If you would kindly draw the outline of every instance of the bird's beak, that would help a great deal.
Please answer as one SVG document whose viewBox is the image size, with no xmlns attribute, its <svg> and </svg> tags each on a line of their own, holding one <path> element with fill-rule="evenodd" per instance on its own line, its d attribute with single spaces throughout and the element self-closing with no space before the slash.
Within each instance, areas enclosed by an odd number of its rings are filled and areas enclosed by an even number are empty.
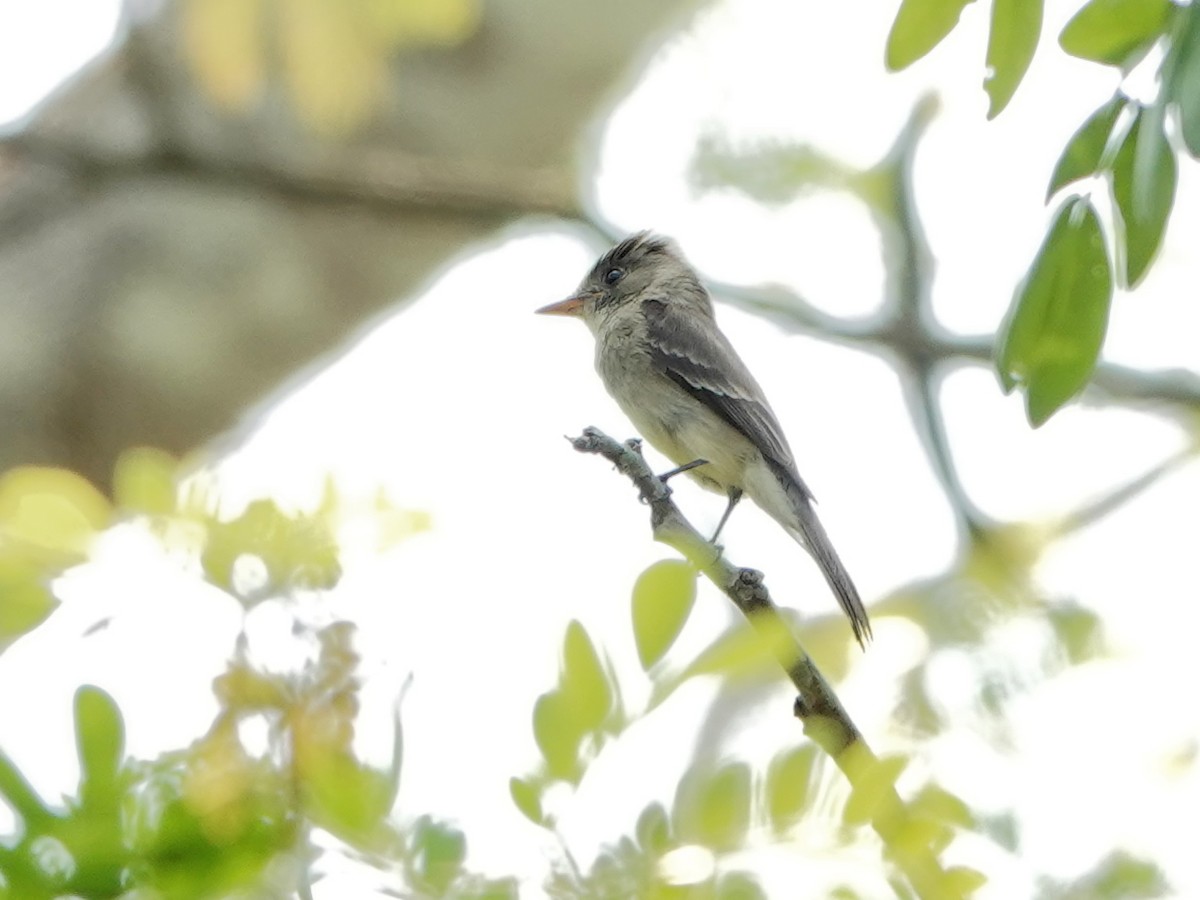
<svg viewBox="0 0 1200 900">
<path fill-rule="evenodd" d="M 579 292 L 563 300 L 540 308 L 534 311 L 539 314 L 559 315 L 580 317 L 583 313 L 583 306 L 588 294 L 584 292 Z"/>
</svg>

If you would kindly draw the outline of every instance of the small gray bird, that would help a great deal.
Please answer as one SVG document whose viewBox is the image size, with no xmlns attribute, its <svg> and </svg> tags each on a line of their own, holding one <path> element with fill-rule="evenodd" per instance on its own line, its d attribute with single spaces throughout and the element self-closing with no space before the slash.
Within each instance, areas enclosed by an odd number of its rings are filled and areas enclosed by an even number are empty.
<svg viewBox="0 0 1200 900">
<path fill-rule="evenodd" d="M 860 645 L 872 636 L 869 620 L 858 593 L 815 513 L 812 494 L 798 474 L 790 448 L 760 386 L 716 324 L 711 298 L 695 272 L 670 240 L 643 231 L 626 239 L 602 256 L 571 298 L 539 309 L 539 313 L 582 317 L 596 338 L 595 366 L 606 388 L 645 439 L 680 467 L 697 460 L 707 461 L 686 472 L 704 487 L 727 495 L 729 502 L 717 528 L 717 535 L 744 492 L 813 556 L 850 621 Z"/>
</svg>

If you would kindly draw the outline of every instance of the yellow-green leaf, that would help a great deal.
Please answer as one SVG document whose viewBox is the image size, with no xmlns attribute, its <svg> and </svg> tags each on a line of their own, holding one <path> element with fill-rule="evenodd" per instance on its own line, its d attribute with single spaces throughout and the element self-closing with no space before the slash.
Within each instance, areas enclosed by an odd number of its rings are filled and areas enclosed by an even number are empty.
<svg viewBox="0 0 1200 900">
<path fill-rule="evenodd" d="M 963 10 L 972 0 L 902 0 L 901 4 L 888 36 L 885 53 L 885 63 L 890 72 L 903 69 L 927 54 L 956 26 Z"/>
<path fill-rule="evenodd" d="M 632 592 L 632 617 L 635 641 L 640 662 L 644 669 L 648 669 L 663 658 L 682 630 L 693 608 L 696 595 L 696 570 L 684 560 L 663 560 L 649 566 L 637 579 Z"/>
<path fill-rule="evenodd" d="M 176 507 L 177 490 L 176 477 L 177 462 L 170 454 L 156 449 L 143 447 L 126 450 L 120 455 L 114 468 L 113 493 L 115 502 L 124 509 L 153 515 L 171 513 Z"/>
<path fill-rule="evenodd" d="M 576 775 L 578 749 L 581 736 L 576 717 L 565 701 L 562 692 L 552 691 L 541 695 L 535 703 L 533 715 L 534 738 L 551 774 L 556 777 L 572 781 Z"/>
<path fill-rule="evenodd" d="M 783 832 L 797 820 L 807 806 L 809 786 L 816 757 L 815 747 L 810 743 L 778 754 L 772 761 L 768 769 L 766 785 L 768 809 L 772 826 L 778 834 Z"/>
<path fill-rule="evenodd" d="M 661 854 L 668 848 L 670 840 L 670 824 L 666 811 L 662 805 L 656 802 L 647 806 L 639 816 L 635 828 L 635 835 L 638 843 L 648 854 Z"/>
<path fill-rule="evenodd" d="M 1012 305 L 1000 332 L 997 359 L 998 373 L 1006 392 L 1019 384 L 1025 388 L 1028 419 L 1035 427 L 1045 422 L 1055 411 L 1085 387 L 1091 375 L 1105 335 L 1113 288 L 1110 265 L 1097 214 L 1089 201 L 1074 195 L 1059 208 L 1046 238 L 1023 281 L 1017 287 Z"/>
<path fill-rule="evenodd" d="M 77 748 L 80 764 L 81 780 L 89 790 L 110 789 L 124 756 L 125 740 L 124 722 L 119 709 L 112 697 L 98 687 L 85 684 L 76 691 L 74 708 Z"/>
<path fill-rule="evenodd" d="M 1006 107 L 1020 83 L 1031 62 L 1041 33 L 1044 0 L 993 0 L 991 20 L 986 58 L 988 73 L 984 80 L 984 87 L 990 99 L 988 118 L 994 118 Z"/>
<path fill-rule="evenodd" d="M 83 560 L 94 533 L 107 526 L 111 516 L 110 504 L 88 481 L 73 472 L 63 469 L 27 466 L 12 469 L 0 476 L 0 538 L 10 540 L 16 548 L 49 566 L 67 566 Z"/>
<path fill-rule="evenodd" d="M 1140 59 L 1154 42 L 1162 35 L 1168 24 L 1172 5 L 1168 0 L 1091 0 L 1074 15 L 1064 28 L 1058 40 L 1064 51 L 1079 58 L 1128 69 Z"/>
<path fill-rule="evenodd" d="M 701 844 L 715 850 L 729 851 L 739 848 L 744 841 L 750 822 L 751 774 L 749 766 L 741 762 L 731 762 L 711 772 L 692 770 L 681 781 L 677 793 L 674 813 L 675 829 L 683 840 Z"/>
<path fill-rule="evenodd" d="M 1176 160 L 1164 129 L 1162 103 L 1139 110 L 1114 159 L 1111 176 L 1112 193 L 1119 214 L 1118 269 L 1124 284 L 1132 290 L 1143 279 L 1160 246 L 1174 200 L 1177 181 Z"/>
<path fill-rule="evenodd" d="M 539 790 L 530 782 L 520 778 L 512 777 L 509 784 L 511 797 L 514 804 L 521 813 L 535 825 L 544 825 L 544 818 L 541 805 L 541 795 Z"/>
<path fill-rule="evenodd" d="M 587 731 L 599 728 L 612 708 L 613 693 L 595 647 L 583 626 L 574 619 L 568 625 L 564 639 L 562 676 L 560 686 L 563 702 L 571 711 L 580 730 Z"/>
</svg>

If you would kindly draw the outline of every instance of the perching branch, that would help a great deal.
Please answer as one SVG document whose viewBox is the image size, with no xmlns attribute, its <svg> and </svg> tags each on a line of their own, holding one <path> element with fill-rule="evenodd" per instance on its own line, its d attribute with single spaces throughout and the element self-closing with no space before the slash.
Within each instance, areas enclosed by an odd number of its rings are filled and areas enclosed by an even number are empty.
<svg viewBox="0 0 1200 900">
<path fill-rule="evenodd" d="M 765 641 L 798 692 L 793 711 L 801 720 L 806 735 L 825 751 L 846 776 L 854 792 L 871 807 L 870 819 L 893 861 L 901 869 L 919 896 L 929 898 L 950 898 L 964 895 L 944 869 L 928 842 L 914 839 L 911 817 L 890 780 L 880 777 L 882 766 L 771 598 L 760 571 L 735 566 L 724 557 L 721 548 L 709 542 L 692 526 L 672 500 L 670 489 L 651 469 L 641 453 L 639 440 L 621 443 L 590 426 L 578 437 L 569 439 L 576 450 L 605 457 L 636 485 L 641 499 L 650 506 L 653 538 L 676 549 L 730 599 Z"/>
</svg>

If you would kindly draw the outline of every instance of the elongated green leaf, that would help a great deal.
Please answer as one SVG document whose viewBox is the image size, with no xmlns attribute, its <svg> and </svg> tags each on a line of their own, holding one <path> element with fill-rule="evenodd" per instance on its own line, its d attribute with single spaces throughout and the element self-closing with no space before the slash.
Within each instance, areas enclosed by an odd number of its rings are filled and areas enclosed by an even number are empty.
<svg viewBox="0 0 1200 900">
<path fill-rule="evenodd" d="M 1186 16 L 1186 22 L 1177 41 L 1173 42 L 1170 51 L 1172 65 L 1167 66 L 1172 72 L 1171 80 L 1167 86 L 1171 99 L 1178 107 L 1181 135 L 1190 154 L 1195 158 L 1200 158 L 1200 4 L 1193 3 L 1177 11 L 1177 15 Z"/>
<path fill-rule="evenodd" d="M 957 25 L 962 11 L 972 0 L 903 0 L 888 36 L 885 53 L 885 64 L 891 72 L 903 69 L 924 56 L 938 44 Z"/>
<path fill-rule="evenodd" d="M 510 793 L 514 804 L 521 813 L 534 824 L 541 825 L 545 824 L 541 801 L 541 793 L 538 788 L 528 781 L 514 776 L 510 780 Z"/>
<path fill-rule="evenodd" d="M 560 687 L 564 703 L 573 715 L 579 729 L 585 731 L 596 729 L 603 723 L 612 706 L 613 694 L 597 652 L 585 629 L 578 621 L 572 620 L 566 630 L 563 649 L 563 667 Z"/>
<path fill-rule="evenodd" d="M 768 809 L 772 826 L 777 833 L 783 832 L 797 820 L 806 807 L 809 793 L 809 784 L 817 752 L 811 743 L 781 753 L 773 759 L 768 769 L 766 785 Z"/>
<path fill-rule="evenodd" d="M 988 118 L 994 118 L 1006 107 L 1020 83 L 1031 62 L 1041 33 L 1044 0 L 993 0 L 990 30 L 986 57 L 988 73 L 984 80 L 984 88 L 990 99 Z"/>
<path fill-rule="evenodd" d="M 670 824 L 666 811 L 661 804 L 656 802 L 647 806 L 639 816 L 635 828 L 635 834 L 639 845 L 649 854 L 662 854 L 670 844 Z"/>
<path fill-rule="evenodd" d="M 125 735 L 123 718 L 114 700 L 103 689 L 90 685 L 83 685 L 76 691 L 74 706 L 77 745 L 81 771 L 81 780 L 91 788 L 107 787 L 113 785 L 124 755 Z"/>
<path fill-rule="evenodd" d="M 681 780 L 677 793 L 674 811 L 675 829 L 683 840 L 698 843 L 716 850 L 733 850 L 741 845 L 749 828 L 751 791 L 751 773 L 748 765 L 741 762 L 730 762 L 713 771 L 692 770 Z"/>
<path fill-rule="evenodd" d="M 636 647 L 642 667 L 647 670 L 663 657 L 681 632 L 694 605 L 696 594 L 696 570 L 684 560 L 663 560 L 648 567 L 639 577 L 633 588 L 632 601 L 632 617 Z"/>
<path fill-rule="evenodd" d="M 1164 130 L 1162 104 L 1141 109 L 1117 152 L 1111 174 L 1112 193 L 1120 216 L 1121 233 L 1117 244 L 1120 276 L 1126 287 L 1133 288 L 1142 280 L 1159 248 L 1174 200 L 1177 180 L 1176 160 Z"/>
<path fill-rule="evenodd" d="M 1096 174 L 1100 167 L 1103 156 L 1118 117 L 1128 100 L 1122 94 L 1118 94 L 1096 110 L 1075 133 L 1068 142 L 1054 169 L 1047 193 L 1047 201 L 1061 188 L 1073 182 Z"/>
<path fill-rule="evenodd" d="M 576 717 L 565 701 L 562 692 L 552 691 L 541 695 L 535 703 L 533 715 L 534 738 L 551 774 L 555 777 L 573 781 L 577 773 L 577 759 L 581 733 L 576 724 Z"/>
<path fill-rule="evenodd" d="M 1027 416 L 1036 428 L 1087 384 L 1105 335 L 1113 288 L 1110 264 L 1098 217 L 1089 200 L 1073 195 L 1058 209 L 1047 236 L 1022 283 L 1017 287 L 1011 307 L 1000 332 L 997 359 L 998 372 L 1006 392 L 1019 384 L 1025 387 Z"/>
<path fill-rule="evenodd" d="M 1090 0 L 1065 26 L 1058 41 L 1065 52 L 1080 58 L 1127 69 L 1137 62 L 1163 33 L 1169 22 L 1172 5 L 1169 0 Z"/>
</svg>

